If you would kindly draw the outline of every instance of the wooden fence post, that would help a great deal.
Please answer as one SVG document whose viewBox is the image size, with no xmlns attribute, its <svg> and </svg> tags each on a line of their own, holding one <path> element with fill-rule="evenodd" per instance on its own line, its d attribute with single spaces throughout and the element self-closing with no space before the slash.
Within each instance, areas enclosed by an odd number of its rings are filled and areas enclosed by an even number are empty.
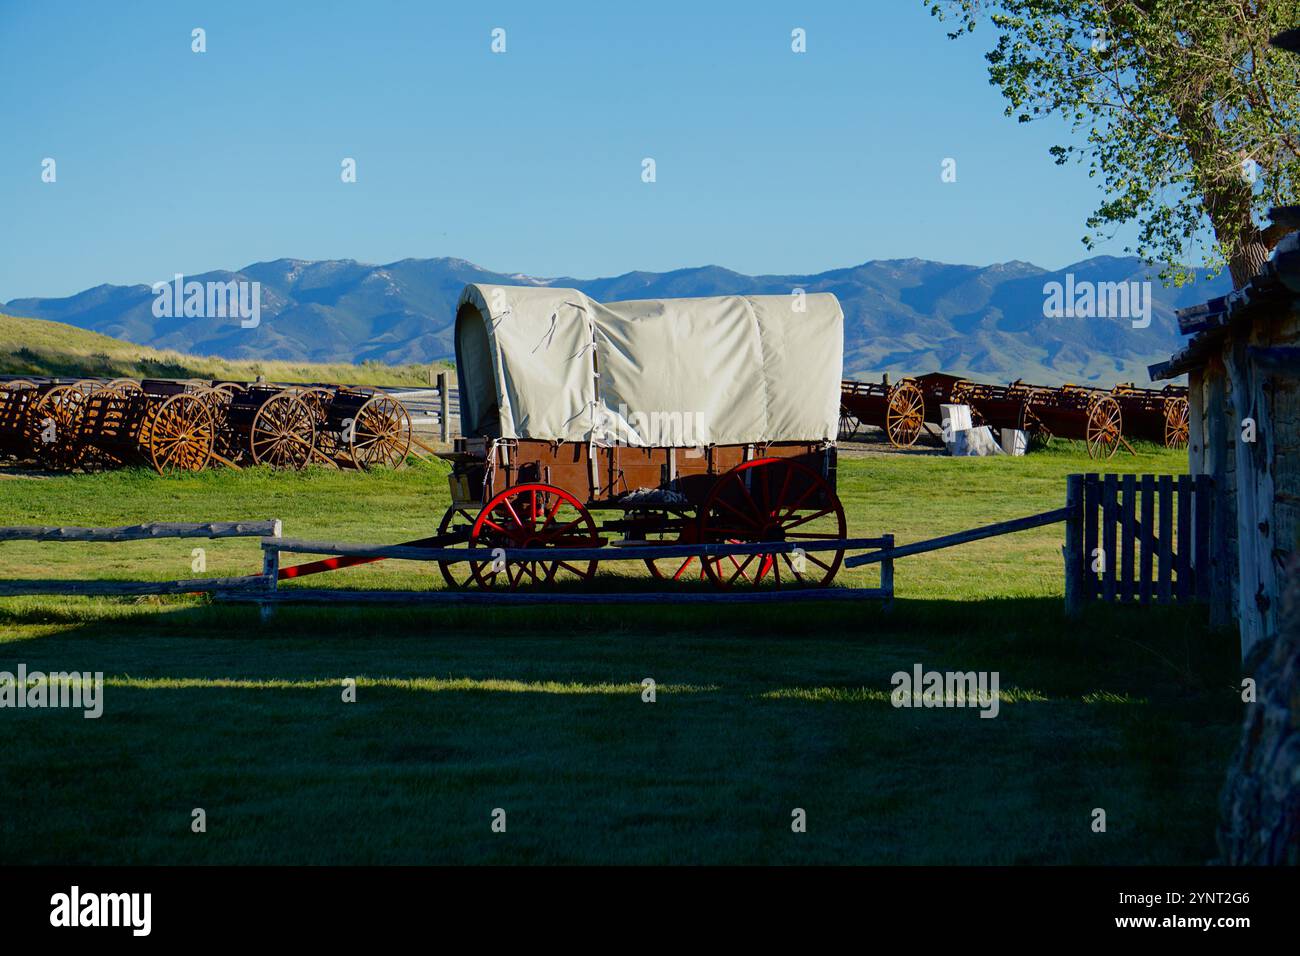
<svg viewBox="0 0 1300 956">
<path fill-rule="evenodd" d="M 437 386 L 439 393 L 439 430 L 440 440 L 445 443 L 451 442 L 450 409 L 450 391 L 449 374 L 445 371 L 439 373 L 437 377 Z"/>
<path fill-rule="evenodd" d="M 1077 616 L 1081 611 L 1084 598 L 1082 585 L 1083 537 L 1083 489 L 1084 477 L 1080 474 L 1067 475 L 1066 494 L 1066 507 L 1070 513 L 1066 519 L 1064 553 L 1065 577 L 1065 612 L 1068 617 Z"/>
<path fill-rule="evenodd" d="M 278 589 L 279 555 L 278 549 L 263 547 L 263 565 L 264 589 L 268 592 L 274 592 Z M 259 604 L 260 618 L 264 621 L 271 619 L 274 613 L 274 604 L 270 601 L 261 601 Z M 270 537 L 277 539 L 282 538 L 282 524 L 279 519 L 275 519 L 273 532 Z"/>
<path fill-rule="evenodd" d="M 894 593 L 894 564 L 892 556 L 887 556 L 881 560 L 880 587 L 884 594 L 884 609 L 887 611 L 892 609 Z M 894 546 L 894 538 L 892 534 L 882 535 L 883 549 L 891 553 Z"/>
</svg>

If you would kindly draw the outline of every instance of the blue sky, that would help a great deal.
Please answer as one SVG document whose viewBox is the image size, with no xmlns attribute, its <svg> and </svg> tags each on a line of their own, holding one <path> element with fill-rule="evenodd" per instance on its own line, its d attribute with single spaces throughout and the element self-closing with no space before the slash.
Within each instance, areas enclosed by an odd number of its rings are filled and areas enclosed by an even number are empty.
<svg viewBox="0 0 1300 956">
<path fill-rule="evenodd" d="M 1083 219 L 1100 198 L 1081 167 L 1055 167 L 1046 148 L 1066 134 L 1059 125 L 1021 125 L 1007 118 L 982 62 L 993 31 L 951 42 L 919 0 L 806 3 L 307 3 L 31 3 L 0 0 L 0 219 L 0 299 L 69 294 L 100 283 L 143 282 L 283 257 L 385 262 L 407 257 L 459 256 L 496 270 L 585 277 L 713 264 L 749 273 L 810 273 L 880 258 L 917 257 L 976 264 L 1022 258 L 1053 269 L 1085 257 Z M 208 53 L 190 52 L 193 27 L 206 29 Z M 357 160 L 357 183 L 339 180 L 343 157 Z M 807 30 L 807 53 L 790 52 L 794 27 Z M 491 30 L 505 28 L 507 53 L 491 53 Z M 43 158 L 57 161 L 57 183 L 41 183 Z M 957 183 L 941 182 L 941 161 L 957 160 Z M 641 182 L 644 157 L 655 159 L 657 182 Z M 1122 254 L 1123 235 L 1097 251 Z"/>
</svg>

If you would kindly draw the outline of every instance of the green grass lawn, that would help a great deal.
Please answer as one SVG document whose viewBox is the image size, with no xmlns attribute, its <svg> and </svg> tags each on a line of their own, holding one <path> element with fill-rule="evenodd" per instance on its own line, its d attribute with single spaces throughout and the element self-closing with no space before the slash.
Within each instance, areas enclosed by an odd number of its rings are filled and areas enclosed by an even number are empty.
<svg viewBox="0 0 1300 956">
<path fill-rule="evenodd" d="M 1094 608 L 1079 622 L 1062 618 L 1060 525 L 898 561 L 895 607 L 861 606 L 548 608 L 282 608 L 265 624 L 254 609 L 180 598 L 125 601 L 30 598 L 0 600 L 0 669 L 103 670 L 107 682 L 102 719 L 67 711 L 0 710 L 5 759 L 0 766 L 0 862 L 143 863 L 546 862 L 1200 863 L 1212 856 L 1217 793 L 1238 726 L 1237 663 L 1232 636 L 1207 629 L 1200 609 Z M 211 473 L 163 478 L 138 470 L 83 476 L 0 478 L 0 524 L 89 524 L 280 517 L 289 536 L 388 543 L 431 533 L 448 499 L 443 465 L 428 462 L 398 473 Z M 1061 506 L 1066 474 L 1095 466 L 1065 445 L 1016 461 L 894 456 L 841 461 L 839 484 L 854 536 L 894 533 L 899 543 Z M 205 547 L 208 575 L 249 573 L 261 563 L 255 541 L 174 541 L 116 545 L 0 544 L 0 576 L 190 577 L 191 548 Z M 888 701 L 892 673 L 925 669 L 998 671 L 1002 702 L 997 719 L 980 719 L 976 709 L 895 709 Z M 434 568 L 386 561 L 312 580 L 330 586 L 423 588 L 439 584 Z M 1145 448 L 1102 465 L 1100 471 L 1179 472 L 1184 455 Z M 193 808 L 207 811 L 208 833 L 189 831 Z M 807 810 L 807 833 L 790 832 L 793 808 Z M 357 703 L 341 701 L 343 678 L 358 680 Z M 842 584 L 875 584 L 873 570 L 842 576 Z M 490 830 L 493 809 L 507 810 L 507 833 Z M 1093 809 L 1107 811 L 1107 833 L 1091 831 Z M 657 701 L 642 702 L 642 679 L 657 681 Z"/>
</svg>

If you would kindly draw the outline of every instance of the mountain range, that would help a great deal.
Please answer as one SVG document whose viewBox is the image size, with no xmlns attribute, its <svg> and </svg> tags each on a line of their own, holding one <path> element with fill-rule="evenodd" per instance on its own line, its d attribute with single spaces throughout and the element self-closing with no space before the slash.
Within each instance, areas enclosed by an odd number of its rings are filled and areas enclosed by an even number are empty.
<svg viewBox="0 0 1300 956">
<path fill-rule="evenodd" d="M 746 275 L 713 265 L 662 273 L 632 272 L 606 279 L 546 278 L 496 272 L 457 258 L 407 259 L 380 266 L 349 260 L 310 261 L 283 259 L 185 277 L 199 282 L 243 280 L 261 282 L 261 322 L 257 328 L 243 329 L 237 319 L 155 317 L 151 285 L 101 285 L 65 298 L 15 298 L 0 309 L 8 314 L 55 320 L 150 347 L 232 359 L 404 363 L 435 361 L 453 356 L 452 313 L 462 287 L 470 282 L 576 287 L 598 301 L 728 294 L 789 294 L 793 288 L 837 294 L 845 313 L 845 373 L 851 376 L 920 374 L 938 369 L 991 382 L 1023 378 L 1038 384 L 1147 382 L 1146 364 L 1166 358 L 1181 345 L 1173 311 L 1228 292 L 1231 285 L 1226 276 L 1175 289 L 1153 282 L 1150 326 L 1141 329 L 1121 318 L 1049 318 L 1044 315 L 1045 285 L 1050 282 L 1136 282 L 1145 280 L 1151 270 L 1138 258 L 1099 256 L 1051 272 L 1022 260 L 985 266 L 954 265 L 919 259 L 879 260 L 811 275 Z"/>
</svg>

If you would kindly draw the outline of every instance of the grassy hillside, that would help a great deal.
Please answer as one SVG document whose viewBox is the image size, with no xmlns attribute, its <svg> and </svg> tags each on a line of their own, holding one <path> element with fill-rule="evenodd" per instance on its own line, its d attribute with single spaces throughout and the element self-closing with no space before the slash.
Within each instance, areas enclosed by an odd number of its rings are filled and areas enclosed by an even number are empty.
<svg viewBox="0 0 1300 956">
<path fill-rule="evenodd" d="M 372 385 L 427 385 L 431 366 L 423 364 L 393 366 L 371 361 L 356 366 L 342 363 L 320 364 L 280 361 L 238 361 L 152 349 L 58 322 L 0 315 L 0 374 L 72 377 L 148 377 L 252 380 L 260 375 L 273 382 L 333 382 Z"/>
</svg>

